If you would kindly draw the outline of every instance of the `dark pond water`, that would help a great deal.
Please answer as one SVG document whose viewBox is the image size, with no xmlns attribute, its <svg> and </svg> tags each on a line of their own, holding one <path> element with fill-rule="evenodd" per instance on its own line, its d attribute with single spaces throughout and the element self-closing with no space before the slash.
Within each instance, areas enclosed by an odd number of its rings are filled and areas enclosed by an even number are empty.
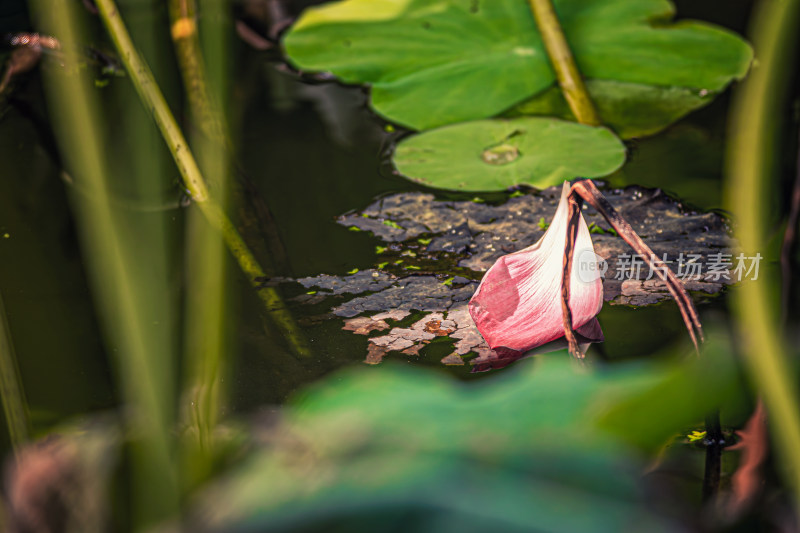
<svg viewBox="0 0 800 533">
<path fill-rule="evenodd" d="M 119 399 L 88 286 L 58 156 L 53 143 L 38 72 L 21 81 L 9 101 L 0 102 L 0 288 L 36 430 L 41 432 L 72 415 L 112 407 Z M 381 242 L 369 234 L 349 231 L 334 221 L 337 215 L 367 206 L 379 194 L 425 189 L 394 175 L 385 158 L 390 145 L 399 133 L 387 133 L 384 122 L 367 109 L 364 90 L 332 84 L 306 84 L 280 69 L 270 58 L 237 42 L 235 50 L 233 122 L 239 139 L 238 161 L 244 173 L 254 181 L 271 210 L 284 249 L 276 275 L 299 277 L 327 273 L 341 275 L 354 268 L 365 269 L 376 264 L 375 246 Z M 341 331 L 341 321 L 309 323 L 298 316 L 315 352 L 310 360 L 298 360 L 287 351 L 284 342 L 263 332 L 259 303 L 243 279 L 232 269 L 237 293 L 234 342 L 230 357 L 232 363 L 231 408 L 241 412 L 280 402 L 299 387 L 343 366 L 362 364 L 367 339 Z M 722 144 L 728 100 L 725 96 L 658 136 L 632 143 L 631 162 L 609 180 L 612 185 L 636 184 L 662 187 L 694 206 L 705 209 L 720 207 Z M 599 316 L 607 341 L 593 349 L 599 357 L 611 360 L 653 356 L 666 349 L 689 345 L 678 313 L 673 303 L 638 309 L 607 305 Z M 750 3 L 732 4 L 678 2 L 678 12 L 741 30 Z M 467 367 L 443 367 L 439 361 L 448 348 L 433 343 L 418 357 L 397 358 L 472 379 Z M 700 309 L 707 318 L 722 311 L 721 299 Z M 173 222 L 179 230 L 184 212 L 175 208 Z M 0 432 L 0 448 L 8 448 L 4 425 Z M 122 77 L 111 84 L 127 84 Z"/>
</svg>

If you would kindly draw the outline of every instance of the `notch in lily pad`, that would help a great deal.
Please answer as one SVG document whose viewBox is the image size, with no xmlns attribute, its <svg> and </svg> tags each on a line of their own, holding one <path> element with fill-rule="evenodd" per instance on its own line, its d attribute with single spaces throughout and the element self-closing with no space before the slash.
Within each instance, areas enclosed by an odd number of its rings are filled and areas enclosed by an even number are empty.
<svg viewBox="0 0 800 533">
<path fill-rule="evenodd" d="M 490 147 L 484 150 L 481 156 L 482 159 L 485 163 L 493 165 L 504 165 L 517 160 L 520 155 L 519 150 L 516 146 L 506 143 L 502 143 Z"/>
<path fill-rule="evenodd" d="M 398 146 L 394 155 L 394 163 L 399 172 L 410 179 L 438 188 L 475 191 L 500 190 L 523 184 L 542 189 L 576 176 L 598 177 L 607 175 L 619 168 L 625 161 L 625 149 L 621 141 L 607 128 L 587 126 L 557 119 L 541 117 L 525 117 L 509 120 L 494 119 L 468 122 L 431 130 L 405 139 Z"/>
</svg>

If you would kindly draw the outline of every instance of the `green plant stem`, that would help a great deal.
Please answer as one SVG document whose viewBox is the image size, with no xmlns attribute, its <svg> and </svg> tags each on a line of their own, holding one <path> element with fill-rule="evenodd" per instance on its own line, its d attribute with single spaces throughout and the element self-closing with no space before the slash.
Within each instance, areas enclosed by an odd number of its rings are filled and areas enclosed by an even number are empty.
<svg viewBox="0 0 800 533">
<path fill-rule="evenodd" d="M 209 199 L 208 189 L 195 160 L 149 68 L 135 48 L 124 24 L 118 9 L 112 0 L 100 0 L 96 2 L 101 17 L 124 64 L 137 92 L 154 118 L 172 154 L 185 186 L 194 202 L 202 203 Z"/>
<path fill-rule="evenodd" d="M 219 205 L 209 195 L 208 189 L 192 153 L 165 100 L 150 70 L 135 48 L 113 0 L 97 0 L 96 4 L 103 22 L 113 41 L 137 92 L 159 127 L 182 177 L 184 185 L 210 223 L 221 232 L 228 248 L 266 306 L 267 311 L 277 326 L 281 328 L 287 341 L 297 355 L 305 357 L 310 356 L 310 350 L 299 328 L 275 289 L 261 286 L 255 279 L 266 275 L 235 227 Z"/>
<path fill-rule="evenodd" d="M 563 32 L 551 0 L 529 0 L 529 4 L 563 94 L 572 112 L 579 123 L 598 127 L 602 123 L 590 97 Z"/>
<path fill-rule="evenodd" d="M 19 451 L 20 447 L 28 440 L 30 427 L 27 406 L 13 348 L 10 332 L 1 295 L 0 296 L 0 396 L 12 446 L 15 452 Z"/>
<path fill-rule="evenodd" d="M 204 133 L 214 141 L 223 145 L 226 141 L 225 129 L 222 123 L 221 116 L 213 102 L 208 87 L 205 64 L 202 56 L 196 21 L 196 6 L 194 0 L 169 0 L 169 10 L 171 25 L 171 34 L 189 102 L 189 108 L 194 119 Z"/>
<path fill-rule="evenodd" d="M 187 216 L 185 245 L 187 264 L 195 264 L 186 273 L 184 348 L 185 376 L 182 394 L 181 424 L 186 430 L 180 447 L 181 471 L 184 490 L 188 492 L 198 487 L 210 475 L 219 447 L 217 427 L 227 398 L 226 381 L 229 365 L 225 356 L 228 352 L 227 317 L 228 292 L 226 270 L 226 252 L 224 243 L 219 232 L 213 230 L 200 212 L 192 209 Z M 219 156 L 219 152 L 211 149 L 208 153 L 200 152 L 203 158 Z M 225 165 L 224 157 L 219 163 Z"/>
<path fill-rule="evenodd" d="M 787 72 L 794 72 L 795 62 L 793 56 L 797 48 L 797 36 L 800 31 L 800 2 L 796 0 L 777 0 L 759 3 L 751 33 L 759 64 L 736 93 L 727 149 L 727 167 L 726 202 L 739 221 L 736 232 L 741 252 L 747 257 L 755 257 L 767 243 L 767 212 L 771 191 L 777 180 L 772 179 L 776 146 L 781 146 L 777 135 L 781 117 L 786 115 Z M 785 481 L 794 490 L 796 510 L 800 510 L 800 412 L 795 370 L 787 357 L 788 351 L 779 331 L 778 304 L 772 299 L 774 280 L 768 269 L 762 267 L 757 280 L 747 280 L 732 295 L 733 308 L 749 371 L 769 415 L 769 423 L 780 458 Z"/>
<path fill-rule="evenodd" d="M 231 154 L 235 152 L 224 114 L 220 112 L 219 102 L 228 100 L 220 96 L 223 88 L 218 85 L 216 91 L 210 90 L 209 81 L 226 76 L 223 57 L 216 57 L 222 68 L 211 68 L 214 73 L 210 78 L 208 66 L 215 60 L 210 56 L 225 46 L 206 46 L 208 58 L 202 54 L 201 37 L 207 42 L 209 31 L 204 32 L 196 20 L 197 6 L 195 0 L 169 0 L 169 11 L 171 23 L 171 34 L 181 75 L 188 98 L 190 114 L 194 123 L 205 136 L 205 140 L 199 135 L 192 136 L 190 142 L 195 153 L 203 154 L 196 149 L 198 144 L 210 140 L 211 148 L 226 160 L 223 172 L 210 172 L 201 162 L 200 166 L 205 175 L 212 179 L 212 189 L 223 188 L 237 208 L 238 227 L 261 237 L 259 242 L 250 242 L 252 251 L 262 259 L 261 265 L 270 276 L 284 269 L 288 263 L 285 257 L 285 250 L 269 207 L 252 180 L 239 170 L 237 179 L 226 180 L 221 177 L 229 177 Z M 215 4 L 219 0 L 208 0 L 205 5 L 206 21 L 217 21 L 225 16 L 225 10 L 217 8 Z M 213 15 L 215 9 L 222 12 Z"/>
<path fill-rule="evenodd" d="M 312 355 L 305 339 L 277 291 L 268 287 L 259 287 L 255 279 L 265 277 L 264 272 L 235 227 L 219 205 L 211 202 L 207 202 L 199 205 L 204 214 L 211 224 L 221 232 L 228 248 L 237 259 L 242 270 L 255 286 L 259 297 L 265 305 L 267 311 L 275 323 L 282 331 L 286 339 L 298 355 L 306 357 Z"/>
<path fill-rule="evenodd" d="M 96 96 L 86 71 L 79 68 L 74 52 L 86 34 L 81 31 L 80 20 L 74 12 L 77 6 L 71 2 L 33 2 L 32 13 L 38 17 L 37 25 L 48 32 L 59 35 L 65 50 L 65 69 L 49 69 L 46 87 L 54 124 L 59 136 L 60 151 L 65 157 L 65 162 L 95 194 L 90 198 L 76 198 L 80 205 L 75 210 L 85 248 L 84 255 L 90 268 L 93 289 L 110 343 L 109 352 L 114 355 L 127 415 L 125 419 L 130 443 L 131 461 L 131 498 L 130 529 L 137 532 L 177 514 L 179 502 L 171 436 L 174 421 L 169 330 L 153 325 L 154 315 L 162 310 L 163 298 L 154 298 L 140 281 L 144 278 L 153 279 L 158 295 L 163 297 L 162 272 L 158 252 L 154 253 L 155 264 L 142 268 L 140 251 L 126 235 L 121 213 L 111 206 L 108 181 L 110 174 L 105 160 L 108 148 L 100 131 Z M 158 237 L 160 232 L 144 229 L 146 237 Z M 159 243 L 150 243 L 157 250 Z"/>
<path fill-rule="evenodd" d="M 211 228 L 204 213 L 193 210 L 187 213 L 185 236 L 186 271 L 184 357 L 186 372 L 182 394 L 181 424 L 186 430 L 181 445 L 181 471 L 184 491 L 190 492 L 206 481 L 211 474 L 218 449 L 217 429 L 226 397 L 225 380 L 227 373 L 226 347 L 227 285 L 224 243 L 221 233 Z M 189 140 L 192 151 L 198 155 L 198 165 L 203 173 L 213 179 L 214 198 L 226 206 L 230 187 L 229 173 L 230 163 L 225 143 L 225 129 L 209 90 L 208 71 L 202 54 L 196 21 L 196 6 L 194 0 L 168 0 L 171 25 L 171 36 L 186 93 L 192 120 L 200 129 L 190 129 Z M 225 48 L 221 34 L 223 30 L 217 22 L 206 35 L 207 49 L 212 50 L 211 61 L 221 62 Z M 217 83 L 217 89 L 222 92 L 225 83 Z M 221 82 L 222 75 L 218 74 L 216 81 Z"/>
</svg>

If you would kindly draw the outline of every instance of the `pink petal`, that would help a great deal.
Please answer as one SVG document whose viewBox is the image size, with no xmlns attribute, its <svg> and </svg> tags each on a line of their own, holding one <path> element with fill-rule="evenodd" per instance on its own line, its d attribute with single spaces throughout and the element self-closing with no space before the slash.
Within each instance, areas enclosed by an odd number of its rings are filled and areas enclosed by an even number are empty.
<svg viewBox="0 0 800 533">
<path fill-rule="evenodd" d="M 503 368 L 522 358 L 564 349 L 569 346 L 564 336 L 552 341 L 544 344 L 526 352 L 513 351 L 503 348 L 491 351 L 489 355 L 484 355 L 471 361 L 472 366 L 471 373 L 481 372 Z M 604 338 L 598 319 L 594 318 L 582 326 L 574 330 L 581 353 L 585 353 L 589 345 L 595 342 L 602 342 Z"/>
<path fill-rule="evenodd" d="M 564 336 L 561 303 L 561 284 L 564 248 L 568 221 L 568 207 L 569 183 L 565 183 L 560 201 L 550 226 L 540 240 L 532 246 L 502 257 L 487 271 L 469 304 L 469 311 L 479 330 L 491 348 L 500 354 L 519 355 Z M 595 259 L 591 236 L 581 214 L 570 281 L 570 308 L 572 312 L 573 327 L 577 330 L 593 319 L 602 308 L 603 300 L 602 281 L 598 275 L 587 274 L 587 268 Z M 592 325 L 586 330 L 592 330 L 592 335 L 602 337 L 602 333 Z"/>
</svg>

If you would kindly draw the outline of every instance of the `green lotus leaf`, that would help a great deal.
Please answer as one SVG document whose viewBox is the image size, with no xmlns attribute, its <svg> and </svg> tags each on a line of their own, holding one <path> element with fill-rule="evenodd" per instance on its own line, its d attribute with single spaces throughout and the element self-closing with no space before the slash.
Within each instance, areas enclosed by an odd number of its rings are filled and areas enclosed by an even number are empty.
<svg viewBox="0 0 800 533">
<path fill-rule="evenodd" d="M 469 122 L 447 126 L 412 136 L 400 142 L 395 151 L 394 162 L 399 172 L 411 179 L 438 188 L 476 191 L 504 189 L 521 184 L 544 188 L 578 176 L 595 177 L 606 175 L 620 167 L 625 162 L 625 149 L 617 137 L 607 129 L 587 126 L 551 118 L 527 117 L 508 120 L 495 119 Z"/>
<path fill-rule="evenodd" d="M 703 106 L 710 102 L 719 93 L 710 91 L 701 91 L 679 87 L 657 87 L 649 85 L 595 79 L 587 81 L 587 88 L 596 106 L 602 122 L 624 139 L 639 137 L 655 134 L 693 110 Z M 505 115 L 509 117 L 550 115 L 569 120 L 576 120 L 558 87 L 554 86 L 516 106 Z"/>
<path fill-rule="evenodd" d="M 302 70 L 331 72 L 345 82 L 371 84 L 373 109 L 388 119 L 415 129 L 426 129 L 451 123 L 491 117 L 554 86 L 555 78 L 526 0 L 346 0 L 307 9 L 284 39 L 285 50 L 293 64 Z M 708 24 L 692 21 L 670 22 L 675 10 L 668 0 L 554 0 L 555 7 L 581 72 L 587 79 L 649 86 L 649 93 L 637 92 L 645 104 L 642 113 L 657 107 L 660 111 L 642 131 L 658 129 L 679 114 L 662 110 L 678 105 L 685 112 L 705 102 L 701 95 L 712 95 L 746 73 L 753 55 L 749 45 L 735 34 Z M 593 91 L 600 109 L 618 106 L 625 95 L 612 91 Z M 641 128 L 636 112 L 627 111 L 614 115 L 623 121 L 617 127 Z"/>
</svg>

